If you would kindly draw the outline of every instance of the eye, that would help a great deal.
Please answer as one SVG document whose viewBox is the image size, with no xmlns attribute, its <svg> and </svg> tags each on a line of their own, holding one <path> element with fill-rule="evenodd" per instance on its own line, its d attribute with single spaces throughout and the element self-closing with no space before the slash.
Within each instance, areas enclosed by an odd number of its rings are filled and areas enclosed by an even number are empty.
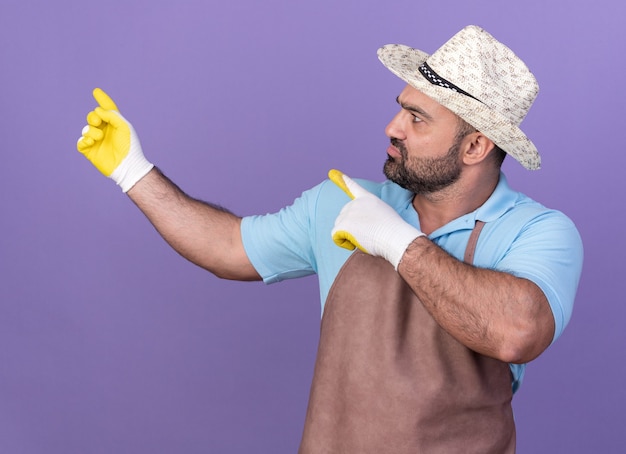
<svg viewBox="0 0 626 454">
<path fill-rule="evenodd" d="M 423 121 L 418 117 L 416 115 L 412 114 L 412 122 L 414 123 L 418 123 Z"/>
</svg>

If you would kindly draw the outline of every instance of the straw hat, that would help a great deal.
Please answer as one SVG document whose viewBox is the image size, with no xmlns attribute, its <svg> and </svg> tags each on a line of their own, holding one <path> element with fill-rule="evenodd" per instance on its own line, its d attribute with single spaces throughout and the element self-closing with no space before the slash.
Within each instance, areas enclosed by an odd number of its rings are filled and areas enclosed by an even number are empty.
<svg viewBox="0 0 626 454">
<path fill-rule="evenodd" d="M 526 136 L 519 127 L 535 99 L 539 88 L 536 79 L 523 62 L 508 48 L 478 26 L 467 26 L 431 55 L 404 45 L 386 45 L 378 50 L 378 57 L 388 69 L 409 84 L 452 111 L 485 135 L 529 170 L 540 169 L 540 157 L 535 146 Z"/>
</svg>

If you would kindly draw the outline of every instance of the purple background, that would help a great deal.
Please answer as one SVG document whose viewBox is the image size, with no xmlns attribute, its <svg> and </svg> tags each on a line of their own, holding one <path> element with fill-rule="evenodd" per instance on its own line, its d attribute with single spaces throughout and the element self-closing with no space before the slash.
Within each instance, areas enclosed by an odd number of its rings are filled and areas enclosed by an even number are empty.
<svg viewBox="0 0 626 454">
<path fill-rule="evenodd" d="M 381 180 L 387 140 L 382 130 L 397 108 L 394 100 L 403 85 L 377 61 L 375 51 L 382 44 L 400 42 L 431 52 L 466 24 L 480 24 L 515 50 L 535 72 L 543 90 L 523 126 L 543 154 L 543 170 L 530 173 L 510 159 L 504 166 L 512 185 L 569 215 L 578 225 L 586 246 L 585 266 L 573 318 L 563 337 L 528 368 L 524 385 L 514 400 L 520 453 L 623 453 L 624 363 L 624 164 L 623 148 L 625 48 L 624 3 L 617 0 L 577 1 L 524 0 L 515 2 L 450 0 L 446 2 L 329 0 L 135 1 L 2 0 L 0 7 L 0 135 L 2 139 L 0 193 L 0 452 L 13 454 L 128 453 L 293 453 L 299 442 L 317 343 L 320 311 L 315 277 L 273 285 L 221 281 L 180 258 L 167 246 L 125 196 L 75 151 L 75 142 L 93 104 L 91 89 L 98 85 L 108 91 L 139 132 L 146 155 L 191 194 L 224 205 L 241 215 L 274 211 L 322 179 L 333 166 L 351 175 Z"/>
</svg>

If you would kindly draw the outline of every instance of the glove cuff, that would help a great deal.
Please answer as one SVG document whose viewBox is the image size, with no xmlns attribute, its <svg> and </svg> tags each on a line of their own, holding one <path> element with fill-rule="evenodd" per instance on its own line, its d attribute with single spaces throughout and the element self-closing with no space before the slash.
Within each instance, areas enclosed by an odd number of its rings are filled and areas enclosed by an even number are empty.
<svg viewBox="0 0 626 454">
<path fill-rule="evenodd" d="M 131 150 L 128 155 L 110 176 L 120 187 L 125 194 L 128 191 L 155 166 L 146 159 L 140 149 L 138 153 Z"/>
<path fill-rule="evenodd" d="M 395 226 L 393 234 L 394 241 L 385 250 L 385 259 L 389 261 L 393 265 L 395 270 L 397 271 L 400 262 L 406 250 L 413 241 L 417 238 L 425 235 L 424 233 L 409 224 L 401 224 Z"/>
</svg>

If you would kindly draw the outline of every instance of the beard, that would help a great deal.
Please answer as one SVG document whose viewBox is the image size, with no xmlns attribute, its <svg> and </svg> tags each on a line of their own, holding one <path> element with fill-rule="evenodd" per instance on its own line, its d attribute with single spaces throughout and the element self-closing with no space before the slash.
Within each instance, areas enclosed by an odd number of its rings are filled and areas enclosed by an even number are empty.
<svg viewBox="0 0 626 454">
<path fill-rule="evenodd" d="M 459 179 L 461 172 L 461 166 L 458 160 L 459 149 L 462 141 L 458 138 L 444 157 L 432 158 L 409 157 L 405 145 L 397 139 L 391 139 L 391 144 L 399 150 L 401 158 L 388 157 L 383 170 L 386 177 L 403 188 L 408 190 L 415 194 L 431 194 L 439 191 L 453 184 Z"/>
</svg>

